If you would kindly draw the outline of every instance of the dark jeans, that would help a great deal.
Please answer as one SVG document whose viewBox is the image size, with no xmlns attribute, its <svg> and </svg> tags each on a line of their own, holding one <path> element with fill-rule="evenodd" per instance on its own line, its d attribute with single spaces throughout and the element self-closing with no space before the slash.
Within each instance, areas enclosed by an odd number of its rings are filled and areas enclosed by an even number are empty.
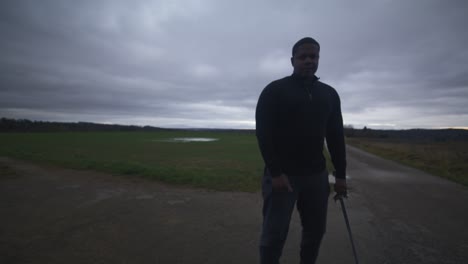
<svg viewBox="0 0 468 264">
<path fill-rule="evenodd" d="M 328 201 L 330 191 L 327 171 L 310 175 L 288 176 L 294 192 L 281 192 L 272 190 L 271 176 L 266 169 L 262 181 L 262 189 L 264 202 L 263 207 L 263 223 L 260 244 L 260 258 L 261 264 L 278 264 L 289 229 L 289 225 L 294 206 L 296 203 L 302 225 L 302 236 L 300 254 L 301 264 L 311 264 L 315 263 L 318 254 L 321 241 L 325 232 Z"/>
</svg>

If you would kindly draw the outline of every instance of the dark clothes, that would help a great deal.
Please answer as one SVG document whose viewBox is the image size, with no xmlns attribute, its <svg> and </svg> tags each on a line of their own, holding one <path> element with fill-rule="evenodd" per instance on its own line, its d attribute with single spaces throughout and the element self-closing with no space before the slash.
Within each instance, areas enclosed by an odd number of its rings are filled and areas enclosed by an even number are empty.
<svg viewBox="0 0 468 264">
<path fill-rule="evenodd" d="M 271 176 L 266 169 L 264 175 L 262 182 L 262 191 L 264 200 L 263 209 L 263 218 L 262 233 L 260 241 L 260 264 L 278 264 L 286 238 L 288 233 L 291 216 L 295 203 L 299 213 L 302 225 L 302 236 L 300 253 L 301 263 L 306 264 L 316 263 L 315 262 L 319 252 L 320 244 L 326 229 L 326 221 L 329 191 L 328 172 L 324 171 L 304 177 L 300 176 L 288 176 L 294 192 L 278 192 L 272 190 Z"/>
<path fill-rule="evenodd" d="M 319 250 L 321 241 L 325 232 L 328 200 L 330 191 L 325 159 L 323 153 L 324 139 L 327 139 L 327 146 L 336 170 L 336 178 L 345 178 L 346 164 L 345 149 L 340 101 L 338 94 L 333 88 L 315 79 L 307 80 L 295 75 L 271 82 L 261 93 L 256 110 L 256 133 L 259 145 L 265 164 L 262 186 L 264 203 L 263 208 L 263 222 L 260 246 L 260 258 L 262 264 L 278 264 L 287 235 L 292 212 L 296 203 L 301 218 L 302 230 L 301 255 L 301 263 L 306 264 L 315 263 Z M 281 175 L 285 174 L 288 178 L 293 190 L 292 192 L 281 191 L 272 189 L 272 179 Z"/>
<path fill-rule="evenodd" d="M 345 178 L 346 163 L 342 116 L 339 96 L 333 88 L 315 79 L 311 81 L 306 81 L 301 77 L 293 75 L 272 82 L 261 92 L 256 111 L 256 133 L 260 149 L 266 166 L 274 178 L 283 173 L 290 175 L 306 175 L 323 171 L 327 165 L 323 153 L 324 137 L 327 141 L 327 146 L 334 164 L 337 178 Z"/>
</svg>

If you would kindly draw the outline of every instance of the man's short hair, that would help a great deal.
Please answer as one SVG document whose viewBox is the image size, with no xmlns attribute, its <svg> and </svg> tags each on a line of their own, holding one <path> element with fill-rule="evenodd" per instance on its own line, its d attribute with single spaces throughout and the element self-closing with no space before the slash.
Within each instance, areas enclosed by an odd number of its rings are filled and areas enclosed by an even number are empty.
<svg viewBox="0 0 468 264">
<path fill-rule="evenodd" d="M 309 43 L 317 45 L 317 46 L 320 52 L 320 46 L 318 42 L 314 39 L 310 37 L 306 37 L 301 39 L 295 43 L 292 49 L 292 54 L 293 58 L 298 49 L 301 45 Z"/>
</svg>

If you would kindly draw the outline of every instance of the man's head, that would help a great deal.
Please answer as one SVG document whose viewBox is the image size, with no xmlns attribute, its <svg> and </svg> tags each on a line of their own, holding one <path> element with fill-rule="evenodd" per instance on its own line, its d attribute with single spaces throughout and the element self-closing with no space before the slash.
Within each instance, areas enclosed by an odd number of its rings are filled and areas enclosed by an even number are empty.
<svg viewBox="0 0 468 264">
<path fill-rule="evenodd" d="M 294 69 L 294 74 L 304 77 L 309 78 L 314 76 L 318 68 L 319 60 L 320 45 L 317 41 L 309 37 L 305 37 L 307 38 L 303 38 L 294 44 L 292 51 L 291 63 Z"/>
</svg>

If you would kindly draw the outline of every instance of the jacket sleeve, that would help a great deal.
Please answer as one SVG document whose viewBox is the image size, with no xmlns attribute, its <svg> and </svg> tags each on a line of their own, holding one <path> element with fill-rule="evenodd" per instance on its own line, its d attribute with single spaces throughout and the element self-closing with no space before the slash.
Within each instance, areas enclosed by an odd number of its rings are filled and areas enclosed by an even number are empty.
<svg viewBox="0 0 468 264">
<path fill-rule="evenodd" d="M 333 102 L 333 108 L 329 121 L 328 119 L 327 130 L 326 135 L 327 147 L 330 153 L 332 161 L 336 171 L 336 178 L 345 179 L 346 175 L 346 154 L 344 136 L 343 123 L 340 103 L 340 99 L 338 95 L 333 88 L 332 98 Z"/>
<path fill-rule="evenodd" d="M 282 172 L 279 159 L 278 153 L 276 153 L 274 145 L 274 132 L 277 125 L 278 112 L 274 87 L 270 84 L 262 91 L 257 104 L 255 117 L 256 119 L 256 134 L 260 150 L 266 166 L 273 178 L 280 176 Z"/>
</svg>

